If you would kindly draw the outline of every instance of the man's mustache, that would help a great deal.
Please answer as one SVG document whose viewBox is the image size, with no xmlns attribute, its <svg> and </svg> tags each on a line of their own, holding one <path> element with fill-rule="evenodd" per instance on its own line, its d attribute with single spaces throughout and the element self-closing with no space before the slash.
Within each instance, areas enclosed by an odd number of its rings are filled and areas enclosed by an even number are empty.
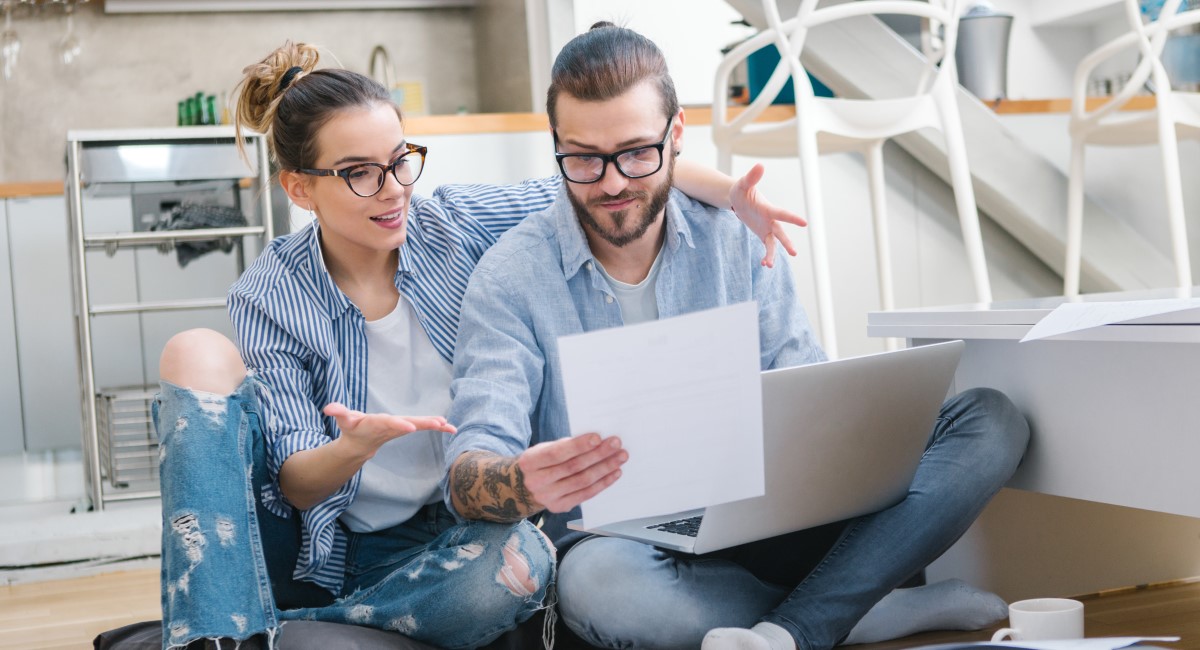
<svg viewBox="0 0 1200 650">
<path fill-rule="evenodd" d="M 644 200 L 648 197 L 648 193 L 644 192 L 623 192 L 615 196 L 606 197 L 590 200 L 587 205 L 594 207 L 600 206 L 606 203 L 618 202 L 636 199 Z"/>
</svg>

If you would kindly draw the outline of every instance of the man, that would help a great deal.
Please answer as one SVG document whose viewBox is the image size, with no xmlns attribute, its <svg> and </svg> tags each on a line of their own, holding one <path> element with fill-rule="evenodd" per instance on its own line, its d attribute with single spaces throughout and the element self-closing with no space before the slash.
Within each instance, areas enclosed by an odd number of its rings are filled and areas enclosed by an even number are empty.
<svg viewBox="0 0 1200 650">
<path fill-rule="evenodd" d="M 699 557 L 677 554 L 623 539 L 568 535 L 564 522 L 579 515 L 577 506 L 616 481 L 628 456 L 617 438 L 592 433 L 570 439 L 557 346 L 559 336 L 644 321 L 749 300 L 758 302 L 762 369 L 810 363 L 824 359 L 800 307 L 789 270 L 759 265 L 763 246 L 731 217 L 670 190 L 672 168 L 682 142 L 684 117 L 660 51 L 633 31 L 602 23 L 570 42 L 555 61 L 547 106 L 564 184 L 554 205 L 517 226 L 486 254 L 471 279 L 462 308 L 449 420 L 459 427 L 447 450 L 447 503 L 463 518 L 510 522 L 544 513 L 543 530 L 560 546 L 559 601 L 566 625 L 590 643 L 607 647 L 741 648 L 828 648 L 838 643 L 879 640 L 931 628 L 973 629 L 1004 616 L 1003 601 L 956 581 L 892 592 L 956 541 L 1014 470 L 1027 443 L 1028 426 L 1006 398 L 994 391 L 970 391 L 946 402 L 907 498 L 896 506 L 872 515 Z"/>
</svg>

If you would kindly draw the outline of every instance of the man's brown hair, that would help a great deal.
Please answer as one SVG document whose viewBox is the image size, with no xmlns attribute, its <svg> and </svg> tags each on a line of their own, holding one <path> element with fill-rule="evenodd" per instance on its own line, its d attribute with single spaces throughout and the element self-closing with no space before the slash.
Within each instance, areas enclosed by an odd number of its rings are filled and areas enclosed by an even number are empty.
<svg viewBox="0 0 1200 650">
<path fill-rule="evenodd" d="M 635 31 L 603 21 L 595 23 L 588 31 L 569 41 L 557 57 L 552 69 L 551 82 L 547 95 L 547 111 L 552 129 L 557 124 L 556 107 L 558 97 L 562 92 L 583 101 L 605 101 L 619 96 L 643 81 L 648 80 L 656 84 L 660 92 L 664 117 L 670 118 L 679 111 L 678 97 L 663 54 L 653 42 Z"/>
</svg>

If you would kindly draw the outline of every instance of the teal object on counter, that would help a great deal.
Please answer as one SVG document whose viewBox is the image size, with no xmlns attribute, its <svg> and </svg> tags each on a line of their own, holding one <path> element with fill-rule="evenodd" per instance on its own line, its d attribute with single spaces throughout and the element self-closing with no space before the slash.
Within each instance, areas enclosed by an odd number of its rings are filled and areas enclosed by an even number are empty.
<svg viewBox="0 0 1200 650">
<path fill-rule="evenodd" d="M 779 50 L 773 45 L 768 45 L 750 54 L 747 60 L 747 70 L 749 98 L 753 102 L 766 85 L 780 60 Z M 771 104 L 794 104 L 795 100 L 793 80 L 789 79 Z M 834 97 L 834 93 L 824 84 L 810 74 L 808 74 L 815 96 L 824 97 Z"/>
<path fill-rule="evenodd" d="M 1159 14 L 1165 4 L 1165 0 L 1139 0 L 1139 4 L 1142 14 L 1151 20 L 1157 20 Z M 1200 7 L 1200 0 L 1182 0 L 1178 9 L 1180 12 Z"/>
</svg>

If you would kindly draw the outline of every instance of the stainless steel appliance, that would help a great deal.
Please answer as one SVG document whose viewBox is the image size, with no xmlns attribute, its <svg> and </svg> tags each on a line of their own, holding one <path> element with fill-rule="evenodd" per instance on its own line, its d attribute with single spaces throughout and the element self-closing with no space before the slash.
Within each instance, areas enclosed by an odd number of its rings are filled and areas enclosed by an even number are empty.
<svg viewBox="0 0 1200 650">
<path fill-rule="evenodd" d="M 186 282 L 194 267 L 180 268 L 161 256 L 130 258 L 126 283 L 138 285 L 132 292 L 115 290 L 102 279 L 107 259 L 132 248 L 131 256 L 155 248 L 167 253 L 179 246 L 216 240 L 229 241 L 235 267 L 223 272 L 232 279 L 246 267 L 247 239 L 257 242 L 256 251 L 274 236 L 268 157 L 263 136 L 244 133 L 245 159 L 240 156 L 233 127 L 209 127 L 67 132 L 67 183 L 78 356 L 81 377 L 85 471 L 91 505 L 99 511 L 108 502 L 158 496 L 156 433 L 149 414 L 156 381 L 157 356 L 168 335 L 203 319 L 195 314 L 217 312 L 224 321 L 225 297 L 220 285 Z M 155 230 L 173 210 L 188 203 L 244 213 L 245 226 Z M 123 355 L 140 356 L 135 373 L 141 385 L 104 385 L 98 380 L 97 357 L 120 360 Z M 101 320 L 131 319 L 136 335 L 122 339 L 129 350 L 113 350 L 97 343 L 97 336 L 113 330 Z M 127 213 L 118 221 L 102 214 L 103 198 L 128 201 Z M 147 322 L 156 314 L 183 314 L 173 325 Z M 133 296 L 126 301 L 97 303 L 96 296 Z M 220 295 L 193 296 L 197 285 Z"/>
</svg>

